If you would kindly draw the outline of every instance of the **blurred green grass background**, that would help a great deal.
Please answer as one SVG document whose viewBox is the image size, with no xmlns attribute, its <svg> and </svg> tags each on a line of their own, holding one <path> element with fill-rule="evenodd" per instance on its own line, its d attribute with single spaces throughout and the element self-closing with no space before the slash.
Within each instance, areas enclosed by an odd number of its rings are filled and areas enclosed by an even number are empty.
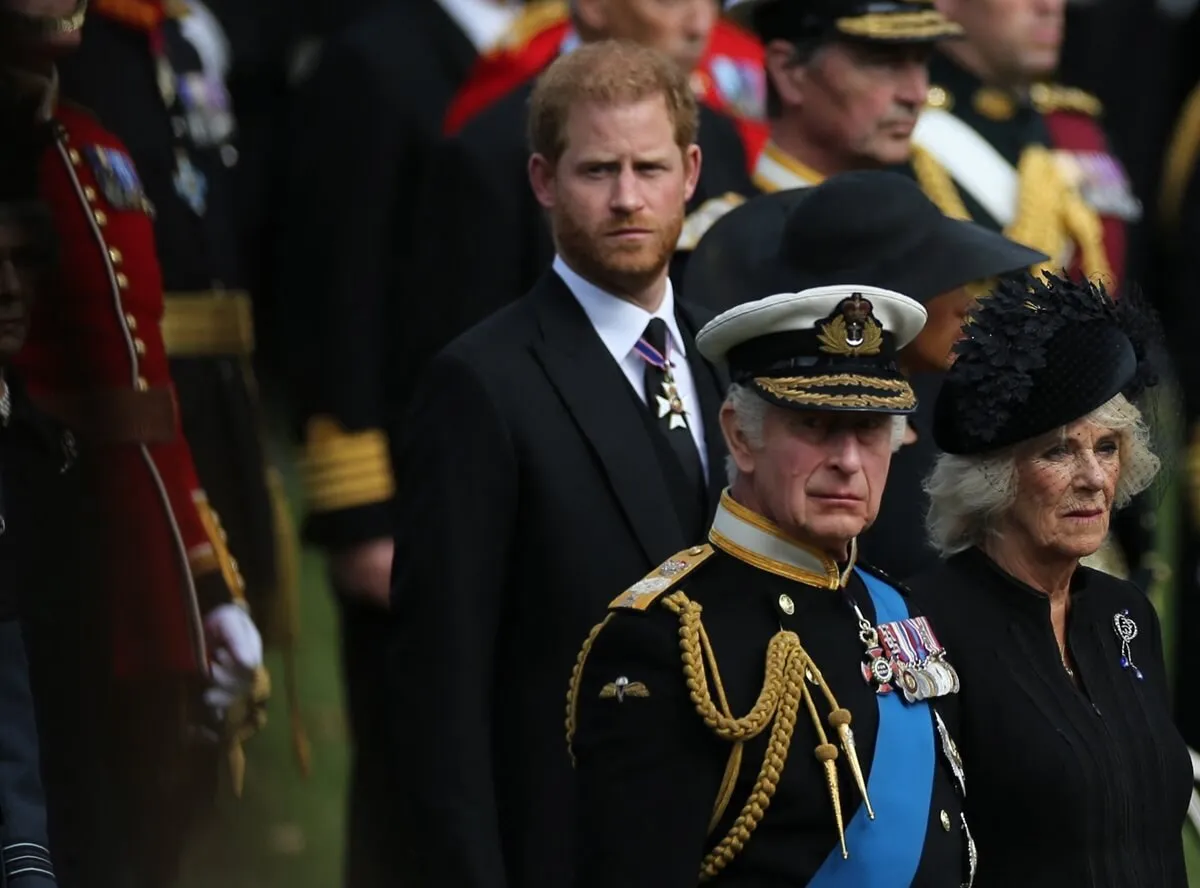
<svg viewBox="0 0 1200 888">
<path fill-rule="evenodd" d="M 282 660 L 276 651 L 267 656 L 275 688 L 267 727 L 246 746 L 247 764 L 243 797 L 235 799 L 224 781 L 215 819 L 198 830 L 185 862 L 182 888 L 341 888 L 342 854 L 345 820 L 345 791 L 348 775 L 347 733 L 343 715 L 336 618 L 325 576 L 324 560 L 317 551 L 305 550 L 301 567 L 301 624 L 297 668 L 302 705 L 312 749 L 310 777 L 302 779 L 294 760 L 284 694 Z M 1161 478 L 1167 492 L 1160 503 L 1158 527 L 1161 539 L 1174 543 L 1178 503 L 1175 476 Z M 1190 886 L 1200 888 L 1200 838 L 1189 828 L 1184 831 Z M 1168 580 L 1151 593 L 1163 617 L 1165 640 L 1171 641 L 1172 584 Z M 292 506 L 298 511 L 292 454 L 279 447 L 276 463 L 283 469 Z M 1174 564 L 1172 547 L 1162 548 L 1168 564 Z"/>
</svg>

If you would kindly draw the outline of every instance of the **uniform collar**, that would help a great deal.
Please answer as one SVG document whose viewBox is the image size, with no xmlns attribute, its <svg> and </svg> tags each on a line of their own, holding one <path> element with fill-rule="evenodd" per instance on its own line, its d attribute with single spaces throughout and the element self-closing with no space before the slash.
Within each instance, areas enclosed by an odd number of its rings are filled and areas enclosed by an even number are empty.
<svg viewBox="0 0 1200 888">
<path fill-rule="evenodd" d="M 819 184 L 824 180 L 825 176 L 785 152 L 774 141 L 769 141 L 764 147 L 758 158 L 753 175 L 753 182 L 763 192 L 770 193 L 814 186 Z"/>
<path fill-rule="evenodd" d="M 741 561 L 768 572 L 808 585 L 826 589 L 837 589 L 844 586 L 857 557 L 857 541 L 852 541 L 850 558 L 845 570 L 825 553 L 790 536 L 769 520 L 736 502 L 727 489 L 723 493 L 709 535 L 709 540 L 718 549 Z"/>
<path fill-rule="evenodd" d="M 582 277 L 567 265 L 561 256 L 556 256 L 552 267 L 575 297 L 608 350 L 618 362 L 623 361 L 633 350 L 652 318 L 660 318 L 666 324 L 670 338 L 669 349 L 674 354 L 686 357 L 687 348 L 676 318 L 672 284 L 668 277 L 664 297 L 657 311 L 652 314 L 644 309 L 626 300 L 608 293 Z"/>
</svg>

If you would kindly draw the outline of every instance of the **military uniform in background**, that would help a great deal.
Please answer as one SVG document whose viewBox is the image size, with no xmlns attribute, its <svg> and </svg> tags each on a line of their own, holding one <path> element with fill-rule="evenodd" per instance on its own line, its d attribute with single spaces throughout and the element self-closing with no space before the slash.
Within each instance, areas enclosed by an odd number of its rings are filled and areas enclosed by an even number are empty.
<svg viewBox="0 0 1200 888">
<path fill-rule="evenodd" d="M 205 490 L 228 535 L 228 545 L 246 582 L 246 596 L 267 637 L 271 637 L 281 578 L 294 584 L 294 567 L 290 562 L 290 529 L 278 476 L 268 466 L 251 358 L 255 346 L 252 307 L 243 271 L 232 179 L 238 159 L 233 112 L 223 79 L 229 63 L 228 48 L 218 22 L 202 4 L 185 0 L 95 0 L 84 26 L 82 46 L 61 64 L 62 95 L 85 105 L 127 145 L 151 206 L 165 305 L 161 330 L 178 396 L 184 431 Z"/>
<path fill-rule="evenodd" d="M 327 40 L 314 73 L 298 90 L 289 129 L 289 164 L 277 216 L 273 283 L 286 309 L 279 313 L 294 428 L 303 448 L 298 465 L 306 499 L 305 540 L 333 554 L 393 536 L 395 434 L 424 358 L 435 351 L 434 332 L 413 318 L 445 312 L 445 294 L 416 287 L 411 272 L 425 227 L 414 206 L 450 100 L 479 54 L 475 42 L 456 16 L 497 13 L 486 2 L 440 3 L 435 0 L 383 3 Z M 387 690 L 383 681 L 392 619 L 382 604 L 365 600 L 360 590 L 337 588 L 343 672 L 352 744 L 344 884 L 358 888 L 400 885 L 397 798 L 390 777 L 396 765 Z"/>
<path fill-rule="evenodd" d="M 78 434 L 86 495 L 79 503 L 94 559 L 87 564 L 86 589 L 75 588 L 77 611 L 63 611 L 65 625 L 83 626 L 79 639 L 96 659 L 50 656 L 49 694 L 72 693 L 58 718 L 41 726 L 63 758 L 45 763 L 52 810 L 89 808 L 69 833 L 54 836 L 59 852 L 79 857 L 62 870 L 63 883 L 102 887 L 127 875 L 150 887 L 171 881 L 190 821 L 215 790 L 218 725 L 200 697 L 210 680 L 205 618 L 223 605 L 242 600 L 242 580 L 224 542 L 224 533 L 199 483 L 182 430 L 161 333 L 162 290 L 147 199 L 127 150 L 89 112 L 57 102 L 53 83 L 40 84 L 52 134 L 40 164 L 40 195 L 50 209 L 58 239 L 58 275 L 33 312 L 30 336 L 16 362 L 34 402 Z"/>
<path fill-rule="evenodd" d="M 532 0 L 497 45 L 478 60 L 448 109 L 445 121 L 445 133 L 452 135 L 461 130 L 471 118 L 544 70 L 563 49 L 564 44 L 577 39 L 570 22 L 568 4 L 557 0 Z M 697 97 L 708 106 L 734 118 L 744 142 L 747 161 L 752 164 L 767 137 L 763 121 L 765 97 L 764 54 L 760 42 L 731 21 L 721 19 L 715 24 L 707 49 L 690 80 Z"/>
<path fill-rule="evenodd" d="M 946 56 L 938 54 L 931 64 L 930 98 L 915 131 L 913 166 L 922 188 L 948 216 L 971 219 L 1051 256 L 1051 265 L 1066 266 L 1088 275 L 1103 274 L 1118 287 L 1124 271 L 1127 223 L 1139 220 L 1142 211 L 1120 162 L 1110 152 L 1099 119 L 1102 109 L 1098 99 L 1079 90 L 1043 84 L 1034 85 L 1027 99 L 987 85 Z"/>
</svg>

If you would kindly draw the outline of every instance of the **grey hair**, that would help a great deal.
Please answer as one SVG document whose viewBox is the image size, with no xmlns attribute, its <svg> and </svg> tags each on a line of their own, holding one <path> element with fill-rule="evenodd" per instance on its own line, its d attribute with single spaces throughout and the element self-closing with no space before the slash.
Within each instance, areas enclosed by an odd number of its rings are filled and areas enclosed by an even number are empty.
<svg viewBox="0 0 1200 888">
<path fill-rule="evenodd" d="M 725 403 L 732 407 L 738 426 L 752 448 L 760 448 L 763 443 L 763 427 L 768 410 L 772 405 L 749 387 L 735 383 L 729 386 Z M 900 448 L 907 426 L 907 418 L 903 416 L 894 416 L 891 445 L 893 452 Z M 734 485 L 738 478 L 739 470 L 731 453 L 726 458 L 726 472 L 729 485 Z"/>
<path fill-rule="evenodd" d="M 1017 459 L 1031 445 L 1066 435 L 1064 426 L 1030 442 L 1014 445 L 991 454 L 965 456 L 941 454 L 923 486 L 930 500 L 926 521 L 927 535 L 932 546 L 943 558 L 983 543 L 988 536 L 996 533 L 998 522 L 1017 499 Z M 1150 433 L 1140 409 L 1119 394 L 1081 419 L 1117 433 L 1120 441 L 1120 472 L 1112 507 L 1119 510 L 1152 484 L 1161 464 L 1151 448 Z"/>
</svg>

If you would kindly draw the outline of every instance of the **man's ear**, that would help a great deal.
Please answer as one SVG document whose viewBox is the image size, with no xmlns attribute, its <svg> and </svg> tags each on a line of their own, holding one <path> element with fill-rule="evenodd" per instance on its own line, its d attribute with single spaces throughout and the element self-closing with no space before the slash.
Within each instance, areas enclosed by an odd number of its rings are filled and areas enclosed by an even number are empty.
<svg viewBox="0 0 1200 888">
<path fill-rule="evenodd" d="M 755 466 L 754 454 L 749 442 L 738 421 L 736 412 L 732 404 L 726 402 L 722 407 L 719 414 L 719 420 L 728 451 L 737 467 L 740 474 L 745 475 L 752 474 Z"/>
<path fill-rule="evenodd" d="M 765 64 L 766 74 L 780 99 L 781 104 L 785 107 L 794 107 L 802 104 L 803 96 L 803 86 L 807 71 L 806 66 L 796 62 L 797 50 L 793 44 L 785 40 L 776 39 L 769 42 L 765 48 Z"/>
<path fill-rule="evenodd" d="M 691 199 L 698 184 L 702 163 L 702 153 L 700 147 L 696 144 L 691 144 L 684 152 L 685 192 L 685 200 Z"/>
<path fill-rule="evenodd" d="M 528 176 L 535 197 L 542 208 L 548 210 L 554 207 L 556 200 L 554 188 L 555 172 L 555 165 L 543 155 L 536 153 L 530 156 L 528 163 Z"/>
</svg>

